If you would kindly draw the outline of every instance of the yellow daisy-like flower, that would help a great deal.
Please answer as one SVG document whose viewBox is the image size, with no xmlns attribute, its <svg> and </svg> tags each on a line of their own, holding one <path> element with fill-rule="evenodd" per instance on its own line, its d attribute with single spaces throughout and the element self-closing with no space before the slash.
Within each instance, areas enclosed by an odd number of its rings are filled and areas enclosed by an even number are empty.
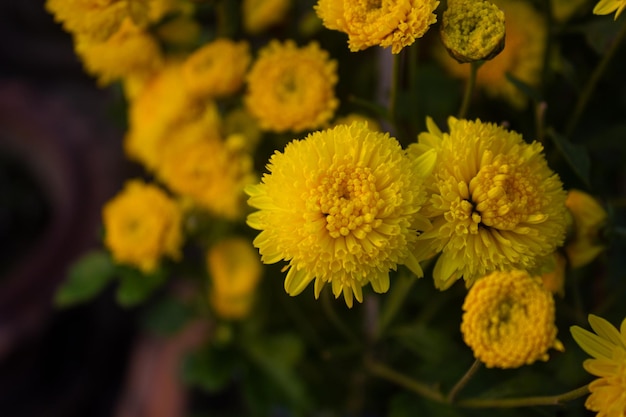
<svg viewBox="0 0 626 417">
<path fill-rule="evenodd" d="M 503 49 L 505 40 L 505 20 L 504 13 L 491 2 L 482 0 L 455 0 L 448 2 L 448 8 L 443 14 L 441 29 L 441 36 L 443 43 L 453 58 L 462 63 L 492 59 Z"/>
<path fill-rule="evenodd" d="M 626 0 L 600 0 L 593 9 L 593 13 L 597 15 L 606 15 L 615 12 L 614 20 L 616 20 L 619 16 L 626 8 Z"/>
<path fill-rule="evenodd" d="M 253 163 L 251 155 L 238 148 L 232 149 L 214 132 L 212 122 L 199 121 L 179 127 L 175 135 L 165 144 L 157 170 L 158 177 L 173 191 L 191 200 L 193 204 L 207 210 L 216 215 L 235 220 L 243 214 L 246 199 L 242 188 L 258 180 L 253 172 Z"/>
<path fill-rule="evenodd" d="M 217 39 L 201 47 L 187 58 L 182 67 L 183 77 L 186 87 L 191 94 L 201 97 L 209 97 L 216 98 L 230 95 L 238 91 L 243 84 L 245 75 L 251 60 L 248 43 L 244 41 L 236 42 L 229 39 Z"/>
<path fill-rule="evenodd" d="M 341 31 L 348 35 L 348 44 L 351 51 L 359 51 L 375 45 L 392 48 L 392 53 L 397 54 L 406 46 L 412 45 L 417 38 L 421 38 L 436 21 L 437 17 L 434 12 L 439 4 L 439 0 L 319 0 L 314 9 L 328 29 Z"/>
<path fill-rule="evenodd" d="M 261 50 L 247 77 L 248 90 L 244 98 L 247 109 L 259 122 L 263 129 L 279 132 L 290 131 L 295 132 L 322 127 L 331 119 L 339 103 L 334 92 L 334 87 L 337 82 L 337 62 L 328 58 L 328 53 L 320 48 L 316 41 L 299 49 L 291 39 L 283 43 L 274 40 Z"/>
<path fill-rule="evenodd" d="M 262 275 L 262 265 L 255 250 L 249 240 L 236 237 L 231 237 L 221 241 L 210 248 L 207 253 L 206 262 L 212 284 L 209 294 L 209 299 L 213 308 L 220 317 L 228 319 L 239 319 L 244 318 L 249 314 L 255 299 L 255 291 Z"/>
<path fill-rule="evenodd" d="M 505 47 L 497 56 L 481 65 L 477 74 L 476 85 L 483 90 L 491 97 L 505 100 L 518 109 L 527 105 L 528 97 L 508 80 L 506 74 L 509 73 L 515 78 L 532 87 L 536 86 L 540 83 L 547 41 L 546 25 L 543 15 L 535 10 L 529 2 L 517 0 L 491 0 L 505 13 L 506 38 Z M 435 50 L 435 56 L 452 76 L 465 79 L 469 78 L 470 70 L 469 66 L 461 64 L 454 59 L 441 47 Z"/>
<path fill-rule="evenodd" d="M 582 365 L 588 373 L 599 377 L 589 385 L 590 394 L 585 403 L 586 408 L 597 413 L 598 417 L 623 417 L 626 409 L 626 319 L 622 321 L 619 332 L 613 325 L 603 318 L 593 315 L 589 315 L 588 320 L 595 334 L 575 325 L 570 328 L 572 336 L 581 348 L 595 359 L 586 359 Z"/>
<path fill-rule="evenodd" d="M 427 121 L 428 131 L 420 134 L 417 143 L 409 146 L 409 154 L 420 156 L 427 152 L 435 152 L 437 160 L 432 175 L 427 181 L 429 198 L 423 212 L 432 220 L 433 228 L 418 237 L 425 244 L 416 254 L 419 260 L 441 253 L 434 268 L 435 285 L 441 289 L 446 289 L 462 276 L 469 287 L 476 278 L 496 270 L 519 269 L 528 270 L 535 266 L 537 258 L 551 254 L 563 243 L 567 226 L 566 194 L 558 177 L 548 166 L 540 142 L 526 143 L 520 134 L 490 123 L 462 120 L 450 117 L 448 121 L 450 133 L 442 133 L 429 117 Z"/>
<path fill-rule="evenodd" d="M 243 26 L 246 32 L 253 35 L 258 34 L 284 20 L 291 5 L 291 0 L 243 0 L 242 9 Z"/>
<path fill-rule="evenodd" d="M 87 72 L 97 76 L 99 85 L 105 85 L 124 77 L 155 73 L 163 63 L 160 47 L 154 38 L 142 29 L 135 25 L 130 19 L 125 19 L 118 30 L 105 41 L 101 42 L 95 42 L 85 37 L 79 36 L 75 37 L 75 49 L 82 61 Z"/>
<path fill-rule="evenodd" d="M 574 229 L 572 237 L 566 242 L 565 249 L 571 267 L 576 268 L 586 265 L 598 256 L 606 247 L 600 236 L 601 232 L 607 221 L 608 214 L 599 202 L 592 196 L 580 190 L 573 189 L 568 192 L 566 203 L 568 209 L 572 216 Z"/>
<path fill-rule="evenodd" d="M 506 369 L 531 364 L 538 360 L 547 361 L 549 357 L 547 351 L 551 348 L 563 351 L 563 344 L 556 339 L 555 312 L 554 301 L 550 292 L 545 289 L 540 278 L 529 275 L 526 271 L 513 270 L 511 271 L 496 271 L 480 279 L 470 288 L 463 305 L 463 315 L 461 330 L 465 343 L 474 351 L 474 356 L 490 368 L 494 367 Z"/>
<path fill-rule="evenodd" d="M 261 254 L 263 263 L 270 264 L 285 260 L 289 262 L 284 286 L 287 293 L 293 296 L 303 291 L 311 281 L 315 279 L 314 293 L 317 298 L 324 285 L 330 282 L 335 298 L 343 293 L 346 304 L 351 307 L 354 298 L 362 302 L 362 288 L 370 282 L 375 292 L 384 293 L 389 289 L 389 270 L 403 263 L 420 275 L 421 270 L 411 253 L 410 246 L 415 243 L 418 233 L 431 225 L 419 212 L 425 197 L 422 172 L 426 157 L 419 160 L 408 158 L 397 141 L 386 133 L 373 132 L 363 123 L 354 123 L 312 133 L 303 140 L 294 140 L 286 146 L 283 153 L 277 152 L 272 156 L 267 167 L 269 173 L 264 175 L 260 184 L 247 187 L 245 191 L 250 197 L 247 204 L 259 210 L 249 215 L 247 220 L 248 226 L 261 231 L 254 241 Z"/>
<path fill-rule="evenodd" d="M 106 204 L 103 208 L 103 220 L 105 231 L 104 245 L 111 251 L 114 260 L 119 263 L 132 265 L 147 273 L 154 271 L 163 256 L 168 256 L 174 259 L 179 259 L 183 238 L 181 230 L 182 215 L 179 206 L 166 193 L 156 186 L 137 180 L 128 181 L 123 190 Z"/>
<path fill-rule="evenodd" d="M 54 15 L 56 21 L 60 22 L 65 30 L 75 35 L 79 35 L 92 42 L 103 42 L 116 32 L 125 19 L 130 18 L 134 24 L 141 26 L 147 23 L 149 14 L 149 0 L 47 0 L 45 6 L 48 11 Z"/>
</svg>

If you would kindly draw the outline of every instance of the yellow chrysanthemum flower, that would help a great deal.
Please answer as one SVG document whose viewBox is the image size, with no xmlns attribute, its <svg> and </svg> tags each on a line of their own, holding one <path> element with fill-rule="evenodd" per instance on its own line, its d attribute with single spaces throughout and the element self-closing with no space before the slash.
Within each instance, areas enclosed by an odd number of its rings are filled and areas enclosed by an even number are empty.
<svg viewBox="0 0 626 417">
<path fill-rule="evenodd" d="M 419 160 L 408 158 L 396 140 L 387 134 L 372 131 L 363 123 L 355 123 L 312 133 L 303 140 L 294 140 L 286 146 L 283 153 L 277 152 L 272 156 L 267 167 L 269 173 L 264 175 L 260 184 L 247 187 L 245 191 L 250 197 L 247 204 L 260 210 L 248 215 L 248 226 L 261 231 L 254 241 L 261 254 L 263 263 L 271 264 L 284 260 L 289 262 L 284 286 L 287 293 L 293 296 L 303 291 L 311 281 L 315 279 L 314 293 L 317 298 L 324 285 L 330 282 L 335 298 L 343 293 L 346 304 L 351 307 L 354 298 L 362 302 L 362 288 L 370 282 L 375 292 L 385 293 L 389 286 L 389 270 L 403 263 L 420 275 L 421 270 L 411 253 L 410 246 L 416 242 L 418 232 L 430 227 L 428 221 L 418 212 L 425 198 L 422 171 L 426 157 Z"/>
<path fill-rule="evenodd" d="M 188 199 L 195 205 L 209 211 L 215 215 L 237 220 L 243 213 L 245 198 L 242 188 L 258 180 L 253 172 L 253 163 L 251 155 L 238 148 L 232 148 L 215 133 L 212 121 L 199 120 L 179 127 L 175 135 L 163 146 L 160 162 L 157 168 L 157 175 L 171 190 Z"/>
<path fill-rule="evenodd" d="M 242 14 L 243 26 L 246 32 L 253 35 L 258 34 L 284 20 L 291 5 L 291 0 L 243 0 L 242 9 Z"/>
<path fill-rule="evenodd" d="M 455 0 L 448 2 L 448 8 L 443 14 L 441 29 L 441 37 L 444 45 L 453 58 L 462 63 L 492 59 L 503 49 L 505 40 L 505 20 L 504 13 L 491 2 L 483 0 Z"/>
<path fill-rule="evenodd" d="M 355 122 L 363 122 L 367 123 L 369 129 L 375 131 L 382 131 L 380 124 L 374 119 L 370 117 L 357 113 L 350 113 L 344 116 L 339 117 L 334 121 L 333 126 L 342 125 L 349 125 Z"/>
<path fill-rule="evenodd" d="M 274 40 L 261 50 L 247 77 L 248 90 L 244 98 L 247 109 L 259 122 L 263 129 L 279 132 L 290 131 L 295 132 L 323 127 L 333 115 L 339 103 L 334 92 L 334 87 L 337 82 L 337 62 L 328 58 L 328 53 L 320 48 L 316 41 L 299 49 L 291 39 L 283 43 Z"/>
<path fill-rule="evenodd" d="M 537 258 L 551 254 L 564 240 L 567 225 L 566 194 L 558 177 L 548 166 L 540 142 L 526 143 L 520 134 L 490 123 L 462 120 L 450 117 L 448 121 L 451 133 L 442 133 L 429 117 L 427 121 L 428 131 L 420 134 L 417 143 L 409 146 L 409 154 L 420 156 L 427 152 L 436 152 L 437 161 L 431 177 L 427 181 L 429 198 L 423 212 L 432 220 L 433 228 L 418 237 L 425 244 L 416 254 L 419 260 L 441 253 L 436 263 L 433 274 L 437 288 L 446 289 L 462 276 L 469 287 L 476 278 L 496 270 L 517 269 L 527 270 L 535 266 Z"/>
<path fill-rule="evenodd" d="M 229 39 L 218 39 L 204 45 L 188 57 L 183 64 L 182 71 L 185 85 L 189 92 L 195 96 L 216 98 L 230 95 L 238 91 L 243 84 L 245 75 L 251 60 L 248 43 L 244 41 L 236 42 Z"/>
<path fill-rule="evenodd" d="M 593 13 L 597 15 L 606 15 L 615 12 L 614 20 L 616 20 L 626 7 L 626 0 L 600 0 L 593 9 Z"/>
<path fill-rule="evenodd" d="M 163 191 L 155 185 L 147 184 L 139 180 L 129 180 L 123 190 L 106 204 L 103 208 L 103 220 L 105 231 L 104 245 L 111 251 L 114 260 L 119 263 L 132 265 L 147 273 L 156 269 L 160 260 L 164 256 L 168 256 L 174 259 L 179 259 L 183 238 L 181 230 L 182 215 L 179 206 Z"/>
<path fill-rule="evenodd" d="M 517 0 L 490 0 L 504 12 L 506 23 L 506 40 L 504 49 L 494 58 L 484 63 L 477 72 L 476 85 L 486 92 L 488 96 L 505 100 L 518 109 L 527 105 L 528 97 L 508 80 L 506 74 L 510 73 L 515 78 L 532 87 L 536 87 L 540 83 L 547 41 L 546 25 L 543 15 L 535 10 L 529 2 Z M 465 79 L 469 78 L 470 70 L 469 65 L 464 65 L 451 58 L 444 48 L 437 48 L 434 55 L 438 60 L 452 76 Z"/>
<path fill-rule="evenodd" d="M 60 22 L 65 30 L 75 35 L 80 35 L 88 41 L 93 42 L 103 42 L 116 32 L 124 20 L 128 18 L 132 20 L 134 24 L 141 26 L 147 24 L 149 13 L 149 0 L 47 0 L 45 6 L 48 11 L 54 15 L 56 21 Z"/>
<path fill-rule="evenodd" d="M 341 31 L 348 35 L 348 44 L 351 51 L 359 51 L 375 45 L 392 48 L 392 53 L 397 54 L 406 46 L 412 45 L 417 38 L 421 38 L 436 21 L 437 17 L 434 12 L 439 4 L 439 0 L 402 0 L 398 1 L 386 0 L 319 0 L 314 9 L 328 29 Z"/>
<path fill-rule="evenodd" d="M 622 321 L 619 332 L 613 325 L 603 318 L 593 315 L 588 315 L 589 322 L 595 334 L 575 325 L 570 328 L 572 336 L 581 348 L 595 359 L 586 359 L 582 365 L 588 373 L 599 377 L 589 385 L 590 394 L 585 403 L 585 408 L 598 413 L 596 417 L 623 417 L 626 407 L 626 319 Z"/>
<path fill-rule="evenodd" d="M 255 291 L 262 275 L 262 265 L 255 250 L 249 240 L 236 237 L 231 237 L 217 243 L 208 250 L 206 260 L 207 267 L 212 283 L 209 294 L 210 303 L 217 314 L 221 317 L 227 319 L 239 319 L 244 318 L 249 314 L 255 299 Z"/>
<path fill-rule="evenodd" d="M 566 205 L 573 218 L 573 236 L 567 242 L 565 246 L 565 250 L 571 267 L 576 268 L 586 265 L 598 256 L 606 247 L 600 235 L 603 228 L 606 224 L 608 215 L 606 211 L 594 197 L 580 190 L 573 189 L 568 192 L 566 201 Z"/>
<path fill-rule="evenodd" d="M 122 78 L 130 76 L 139 76 L 156 72 L 163 65 L 163 57 L 159 46 L 155 39 L 148 33 L 134 24 L 130 19 L 125 19 L 118 30 L 105 41 L 101 42 L 95 42 L 86 37 L 76 36 L 75 41 L 75 49 L 82 61 L 87 72 L 97 77 L 99 85 L 105 85 Z"/>
<path fill-rule="evenodd" d="M 463 305 L 463 315 L 461 330 L 465 343 L 474 351 L 474 356 L 490 368 L 494 367 L 506 369 L 529 365 L 538 360 L 547 361 L 549 357 L 547 351 L 551 348 L 563 351 L 563 344 L 556 339 L 557 331 L 555 324 L 555 310 L 553 296 L 544 288 L 540 278 L 529 275 L 526 271 L 513 270 L 511 271 L 496 271 L 480 279 L 470 288 Z"/>
</svg>

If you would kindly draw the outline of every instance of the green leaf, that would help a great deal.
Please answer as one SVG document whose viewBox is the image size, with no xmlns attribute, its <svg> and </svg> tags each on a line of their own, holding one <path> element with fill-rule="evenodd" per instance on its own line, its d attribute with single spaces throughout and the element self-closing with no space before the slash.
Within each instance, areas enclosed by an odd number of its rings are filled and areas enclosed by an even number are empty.
<svg viewBox="0 0 626 417">
<path fill-rule="evenodd" d="M 149 274 L 144 274 L 133 268 L 125 266 L 118 266 L 117 270 L 120 275 L 120 283 L 117 289 L 116 297 L 119 304 L 125 307 L 132 307 L 144 301 L 165 281 L 166 275 L 165 270 L 159 269 Z"/>
<path fill-rule="evenodd" d="M 100 293 L 115 275 L 115 267 L 108 253 L 101 251 L 93 251 L 86 254 L 71 266 L 66 279 L 57 290 L 54 300 L 55 304 L 60 307 L 67 307 L 88 301 Z"/>
<path fill-rule="evenodd" d="M 570 142 L 568 139 L 558 134 L 552 129 L 548 129 L 547 133 L 559 151 L 561 153 L 576 175 L 588 186 L 590 185 L 589 174 L 590 176 L 590 159 L 587 150 L 584 146 Z"/>
<path fill-rule="evenodd" d="M 142 318 L 143 326 L 152 333 L 163 336 L 170 336 L 180 331 L 193 315 L 192 309 L 179 300 L 174 298 L 168 297 L 156 303 L 148 308 L 145 312 Z"/>
<path fill-rule="evenodd" d="M 184 359 L 182 367 L 182 378 L 185 383 L 205 390 L 209 392 L 217 392 L 224 388 L 231 380 L 237 368 L 238 359 L 233 349 L 213 348 L 196 352 L 190 354 Z"/>
</svg>

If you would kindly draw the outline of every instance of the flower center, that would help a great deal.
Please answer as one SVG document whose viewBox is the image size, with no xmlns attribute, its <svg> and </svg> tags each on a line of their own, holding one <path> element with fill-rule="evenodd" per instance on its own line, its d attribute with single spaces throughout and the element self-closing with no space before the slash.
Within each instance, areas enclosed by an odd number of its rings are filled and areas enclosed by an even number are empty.
<svg viewBox="0 0 626 417">
<path fill-rule="evenodd" d="M 326 172 L 320 177 L 317 188 L 313 190 L 312 194 L 318 208 L 325 217 L 326 221 L 326 229 L 333 238 L 349 235 L 351 233 L 357 238 L 362 239 L 375 228 L 380 226 L 383 220 L 375 218 L 384 203 L 376 189 L 375 178 L 371 171 L 368 167 L 357 167 L 345 165 L 341 165 Z"/>
<path fill-rule="evenodd" d="M 488 227 L 492 227 L 502 230 L 513 230 L 522 222 L 539 223 L 545 220 L 546 216 L 539 213 L 541 209 L 541 202 L 539 184 L 536 177 L 527 167 L 519 164 L 512 158 L 500 155 L 490 163 L 483 165 L 477 175 L 470 181 L 469 190 L 475 211 L 480 215 L 481 223 Z M 491 159 L 491 152 L 486 152 L 485 158 Z"/>
</svg>

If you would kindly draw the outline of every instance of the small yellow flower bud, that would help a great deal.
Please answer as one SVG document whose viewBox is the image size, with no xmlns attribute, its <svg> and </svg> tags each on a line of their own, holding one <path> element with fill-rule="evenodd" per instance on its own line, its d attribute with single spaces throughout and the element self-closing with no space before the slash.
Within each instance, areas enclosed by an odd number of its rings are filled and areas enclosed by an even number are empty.
<svg viewBox="0 0 626 417">
<path fill-rule="evenodd" d="M 490 2 L 482 0 L 449 0 L 448 8 L 443 14 L 441 30 L 441 38 L 450 55 L 458 61 L 464 63 L 492 59 L 504 49 L 505 37 L 505 21 L 504 12 Z"/>
</svg>

